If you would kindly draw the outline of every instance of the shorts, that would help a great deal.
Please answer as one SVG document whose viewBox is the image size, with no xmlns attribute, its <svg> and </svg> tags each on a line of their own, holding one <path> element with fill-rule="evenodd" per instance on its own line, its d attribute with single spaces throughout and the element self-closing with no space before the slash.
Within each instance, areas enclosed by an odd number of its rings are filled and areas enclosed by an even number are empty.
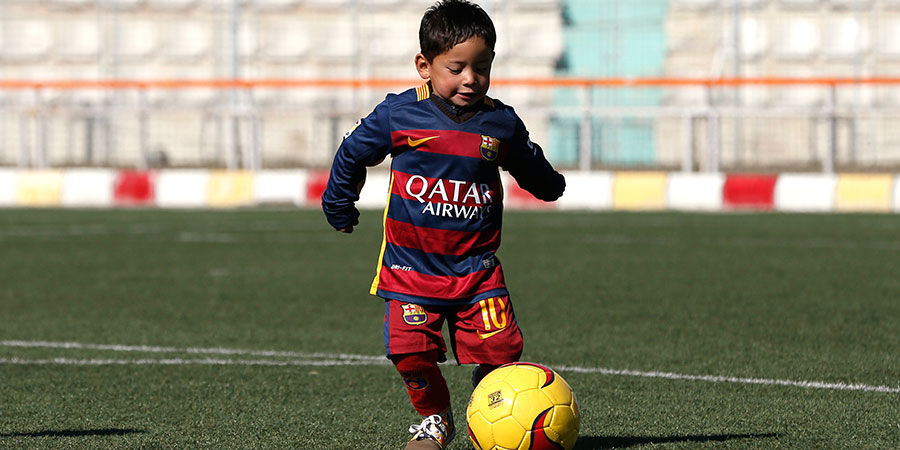
<svg viewBox="0 0 900 450">
<path fill-rule="evenodd" d="M 453 306 L 441 306 L 421 305 L 395 300 L 386 300 L 383 332 L 387 356 L 433 351 L 438 349 L 440 361 L 446 361 L 445 353 L 447 349 L 442 333 L 443 323 L 447 321 L 452 349 L 459 364 L 484 364 L 499 365 L 520 360 L 523 348 L 523 337 L 516 320 L 512 305 L 508 295 L 481 300 L 471 305 Z"/>
</svg>

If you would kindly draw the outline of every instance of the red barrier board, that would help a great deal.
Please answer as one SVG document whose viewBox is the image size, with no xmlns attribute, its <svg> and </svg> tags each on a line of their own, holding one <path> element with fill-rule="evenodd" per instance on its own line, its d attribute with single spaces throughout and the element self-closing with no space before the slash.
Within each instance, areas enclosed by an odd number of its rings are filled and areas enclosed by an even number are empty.
<svg viewBox="0 0 900 450">
<path fill-rule="evenodd" d="M 737 209 L 772 210 L 774 206 L 774 193 L 777 175 L 771 174 L 729 174 L 726 178 L 723 189 L 723 203 L 726 208 Z"/>
<path fill-rule="evenodd" d="M 155 178 L 154 173 L 143 171 L 122 171 L 117 174 L 114 184 L 114 204 L 119 205 L 146 206 L 152 205 L 155 199 Z"/>
<path fill-rule="evenodd" d="M 506 185 L 506 190 L 504 193 L 506 204 L 509 208 L 522 209 L 552 209 L 556 208 L 556 204 L 552 202 L 545 202 L 536 198 L 531 194 L 519 186 L 517 182 L 510 177 L 509 181 Z"/>
<path fill-rule="evenodd" d="M 321 197 L 325 190 L 331 173 L 327 171 L 310 171 L 308 177 L 307 183 L 306 198 L 307 206 L 321 206 Z"/>
</svg>

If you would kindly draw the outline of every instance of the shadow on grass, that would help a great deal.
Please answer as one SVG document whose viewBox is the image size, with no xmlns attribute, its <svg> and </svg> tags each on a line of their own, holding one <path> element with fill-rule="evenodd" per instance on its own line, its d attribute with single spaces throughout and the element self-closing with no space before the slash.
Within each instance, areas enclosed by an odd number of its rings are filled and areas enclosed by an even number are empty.
<svg viewBox="0 0 900 450">
<path fill-rule="evenodd" d="M 78 429 L 66 430 L 47 430 L 32 432 L 4 433 L 0 433 L 0 438 L 5 437 L 74 437 L 97 436 L 113 436 L 144 433 L 147 432 L 143 430 L 129 429 L 106 428 L 104 429 L 88 429 L 82 430 Z"/>
<path fill-rule="evenodd" d="M 782 435 L 774 433 L 766 433 L 764 434 L 731 434 L 709 435 L 663 436 L 582 436 L 577 440 L 574 450 L 600 450 L 632 447 L 641 445 L 694 442 L 702 443 L 707 442 L 722 442 L 731 440 L 744 439 L 776 438 Z"/>
</svg>

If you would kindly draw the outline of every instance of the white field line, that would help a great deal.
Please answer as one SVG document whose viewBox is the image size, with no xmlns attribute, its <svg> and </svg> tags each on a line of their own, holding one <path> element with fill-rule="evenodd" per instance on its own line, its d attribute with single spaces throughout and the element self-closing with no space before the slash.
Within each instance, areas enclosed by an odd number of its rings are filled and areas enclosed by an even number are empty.
<svg viewBox="0 0 900 450">
<path fill-rule="evenodd" d="M 63 358 L 30 359 L 22 358 L 0 358 L 0 365 L 61 365 L 84 366 L 119 365 L 191 365 L 274 366 L 278 367 L 295 366 L 320 367 L 347 366 L 378 366 L 391 364 L 384 356 L 334 353 L 310 353 L 264 350 L 251 350 L 220 348 L 174 347 L 95 344 L 69 342 L 24 341 L 6 340 L 0 342 L 0 347 L 33 348 L 47 348 L 69 350 L 93 350 L 121 352 L 204 354 L 293 358 L 283 360 L 273 359 L 163 358 L 125 359 L 103 359 L 97 358 L 85 359 Z M 723 383 L 784 386 L 811 389 L 873 392 L 882 393 L 900 393 L 900 387 L 879 386 L 856 383 L 843 383 L 721 376 L 680 374 L 671 372 L 626 370 L 597 367 L 563 366 L 554 366 L 555 371 L 603 375 Z"/>
<path fill-rule="evenodd" d="M 856 383 L 852 384 L 812 381 L 804 381 L 738 377 L 703 375 L 693 375 L 654 371 L 642 371 L 564 366 L 559 366 L 553 368 L 562 372 L 587 373 L 585 374 L 596 373 L 606 375 L 639 377 L 646 378 L 656 378 L 674 380 L 705 381 L 703 382 L 787 386 L 814 389 L 875 392 L 884 393 L 900 393 L 900 387 L 876 386 Z"/>
<path fill-rule="evenodd" d="M 150 359 L 84 359 L 62 358 L 34 359 L 12 358 L 0 358 L 0 365 L 62 365 L 85 366 L 130 365 L 202 365 L 225 366 L 273 366 L 277 367 L 294 366 L 323 367 L 348 366 L 366 366 L 387 365 L 391 364 L 386 358 L 381 357 L 382 361 L 335 359 L 308 360 L 242 359 L 224 359 L 206 358 L 194 359 L 172 358 Z"/>
<path fill-rule="evenodd" d="M 227 348 L 205 348 L 191 347 L 185 348 L 154 346 L 117 345 L 89 344 L 74 342 L 20 341 L 11 340 L 0 341 L 0 347 L 41 348 L 112 351 L 117 352 L 167 353 L 207 354 L 222 355 L 269 357 L 302 358 L 371 361 L 387 361 L 384 356 L 378 356 L 351 354 L 317 353 L 307 353 L 283 351 L 231 349 Z"/>
<path fill-rule="evenodd" d="M 230 236 L 235 234 L 256 233 L 260 231 L 289 233 L 294 234 L 300 231 L 318 231 L 324 233 L 329 233 L 331 229 L 318 222 L 308 222 L 292 223 L 289 227 L 280 222 L 252 222 L 248 223 L 232 222 L 218 222 L 219 229 L 211 233 L 204 231 L 197 231 L 177 226 L 160 223 L 98 224 L 75 224 L 69 225 L 59 224 L 48 226 L 13 226 L 8 228 L 0 229 L 0 239 L 15 238 L 55 238 L 111 236 L 168 235 L 201 235 L 205 234 Z"/>
<path fill-rule="evenodd" d="M 764 248 L 782 248 L 840 250 L 880 250 L 895 251 L 900 250 L 900 241 L 894 240 L 860 240 L 838 239 L 790 239 L 768 238 L 744 238 L 687 240 L 664 237 L 636 237 L 618 234 L 598 234 L 583 237 L 580 241 L 586 244 L 628 246 L 636 245 L 649 246 L 672 247 L 679 245 L 689 245 L 715 247 Z"/>
</svg>

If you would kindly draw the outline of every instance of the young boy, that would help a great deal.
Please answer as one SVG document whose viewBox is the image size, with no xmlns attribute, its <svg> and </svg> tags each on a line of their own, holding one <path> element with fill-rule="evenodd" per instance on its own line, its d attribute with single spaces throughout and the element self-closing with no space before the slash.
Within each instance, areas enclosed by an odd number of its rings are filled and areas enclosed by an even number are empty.
<svg viewBox="0 0 900 450">
<path fill-rule="evenodd" d="M 540 147 L 529 140 L 526 128 L 511 107 L 487 97 L 496 36 L 492 21 L 481 8 L 464 0 L 443 0 L 427 10 L 421 22 L 419 34 L 421 52 L 415 56 L 415 68 L 426 82 L 419 87 L 389 96 L 347 133 L 336 154 L 322 204 L 328 223 L 340 231 L 351 234 L 360 214 L 354 206 L 365 179 L 366 167 L 379 164 L 389 153 L 392 157 L 389 196 L 384 216 L 384 241 L 371 293 L 385 299 L 384 337 L 386 352 L 405 382 L 412 404 L 425 420 L 409 429 L 414 436 L 405 449 L 444 450 L 455 434 L 449 391 L 437 363 L 445 361 L 446 346 L 441 333 L 444 321 L 448 322 L 451 345 L 459 364 L 477 364 L 472 378 L 475 384 L 494 367 L 520 359 L 523 343 L 496 252 L 500 243 L 503 197 L 499 169 L 506 169 L 522 187 L 543 201 L 555 201 L 565 188 L 565 180 L 546 160 Z"/>
</svg>

